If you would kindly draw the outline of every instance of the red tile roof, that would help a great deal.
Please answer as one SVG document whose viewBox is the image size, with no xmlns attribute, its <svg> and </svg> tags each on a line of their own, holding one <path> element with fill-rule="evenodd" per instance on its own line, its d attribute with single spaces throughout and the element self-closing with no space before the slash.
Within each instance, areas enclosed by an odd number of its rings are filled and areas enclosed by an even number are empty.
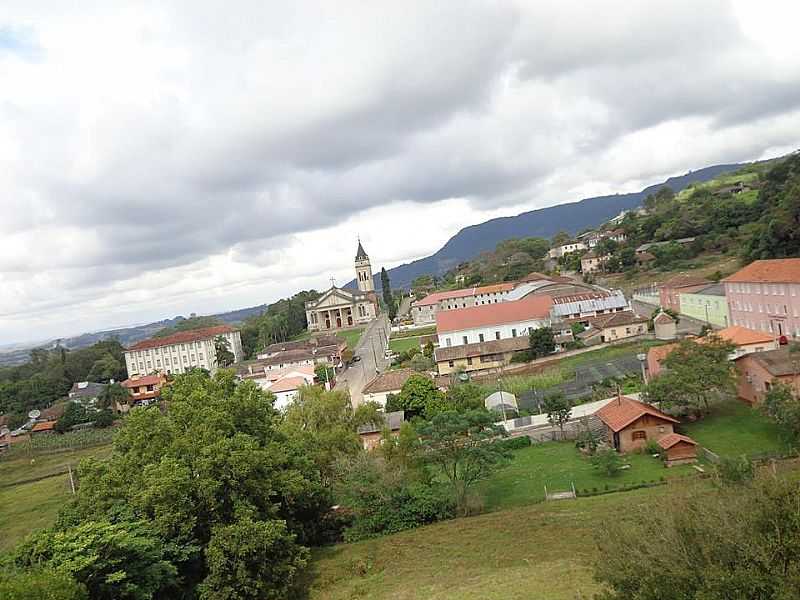
<svg viewBox="0 0 800 600">
<path fill-rule="evenodd" d="M 436 317 L 437 323 L 437 333 L 441 333 L 537 319 L 547 319 L 553 303 L 551 296 L 528 296 L 523 299 L 438 312 Z"/>
<path fill-rule="evenodd" d="M 270 391 L 276 393 L 296 390 L 301 387 L 308 384 L 308 381 L 303 377 L 297 376 L 295 377 L 286 377 L 276 382 L 267 389 Z"/>
<path fill-rule="evenodd" d="M 150 385 L 158 385 L 164 382 L 164 378 L 160 375 L 155 374 L 153 375 L 148 375 L 135 378 L 129 378 L 122 382 L 121 385 L 126 388 L 131 388 Z"/>
<path fill-rule="evenodd" d="M 387 371 L 378 375 L 366 384 L 362 391 L 363 394 L 372 394 L 400 390 L 409 378 L 415 375 L 419 375 L 427 377 L 424 373 L 420 373 L 412 369 L 398 369 L 400 370 Z"/>
<path fill-rule="evenodd" d="M 647 357 L 648 363 L 653 360 L 660 364 L 674 349 L 678 347 L 677 342 L 653 347 L 648 350 Z"/>
<path fill-rule="evenodd" d="M 652 406 L 638 401 L 625 396 L 620 396 L 607 404 L 595 413 L 612 431 L 619 432 L 632 423 L 644 415 L 648 415 L 673 423 L 679 423 L 678 420 L 664 413 Z"/>
<path fill-rule="evenodd" d="M 161 338 L 153 338 L 141 341 L 126 349 L 129 351 L 136 351 L 154 348 L 181 343 L 184 343 L 213 338 L 219 335 L 235 331 L 235 329 L 226 325 L 212 327 L 182 332 Z"/>
<path fill-rule="evenodd" d="M 438 292 L 430 294 L 421 300 L 414 302 L 414 306 L 422 306 L 438 304 L 440 301 L 472 297 L 481 294 L 498 293 L 513 290 L 515 286 L 513 283 L 500 283 L 485 286 Z"/>
<path fill-rule="evenodd" d="M 695 446 L 698 444 L 694 440 L 686 436 L 679 434 L 675 433 L 671 433 L 660 438 L 657 442 L 663 449 L 667 450 L 675 445 L 680 442 L 685 442 Z"/>
<path fill-rule="evenodd" d="M 742 346 L 761 343 L 767 343 L 774 342 L 776 338 L 770 334 L 734 325 L 712 333 L 722 339 L 730 342 L 737 346 Z"/>
<path fill-rule="evenodd" d="M 723 280 L 725 282 L 755 282 L 778 283 L 800 283 L 800 258 L 788 258 L 786 259 L 758 260 L 753 262 Z"/>
<path fill-rule="evenodd" d="M 35 432 L 50 431 L 54 430 L 56 422 L 54 421 L 49 421 L 47 422 L 36 423 L 31 430 L 31 432 Z"/>
</svg>

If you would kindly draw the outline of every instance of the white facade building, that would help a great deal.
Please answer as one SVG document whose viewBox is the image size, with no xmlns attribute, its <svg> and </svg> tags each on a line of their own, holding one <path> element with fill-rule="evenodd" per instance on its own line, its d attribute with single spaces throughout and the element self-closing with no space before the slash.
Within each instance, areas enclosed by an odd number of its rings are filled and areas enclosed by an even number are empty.
<svg viewBox="0 0 800 600">
<path fill-rule="evenodd" d="M 153 373 L 182 374 L 194 368 L 201 368 L 213 372 L 218 368 L 215 344 L 215 338 L 222 337 L 228 342 L 228 346 L 234 357 L 234 362 L 242 361 L 243 355 L 240 332 L 228 326 L 218 326 L 190 331 L 181 332 L 162 338 L 153 338 L 136 343 L 124 352 L 128 377 L 149 375 Z"/>
</svg>

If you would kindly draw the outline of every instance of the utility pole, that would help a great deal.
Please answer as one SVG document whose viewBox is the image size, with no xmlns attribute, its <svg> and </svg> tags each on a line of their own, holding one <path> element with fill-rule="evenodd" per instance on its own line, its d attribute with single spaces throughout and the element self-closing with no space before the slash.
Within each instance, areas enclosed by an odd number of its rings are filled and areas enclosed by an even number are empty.
<svg viewBox="0 0 800 600">
<path fill-rule="evenodd" d="M 372 351 L 374 361 L 374 365 L 376 373 L 377 374 L 379 373 L 377 357 L 375 350 L 374 339 L 371 335 L 370 339 L 370 343 Z"/>
</svg>

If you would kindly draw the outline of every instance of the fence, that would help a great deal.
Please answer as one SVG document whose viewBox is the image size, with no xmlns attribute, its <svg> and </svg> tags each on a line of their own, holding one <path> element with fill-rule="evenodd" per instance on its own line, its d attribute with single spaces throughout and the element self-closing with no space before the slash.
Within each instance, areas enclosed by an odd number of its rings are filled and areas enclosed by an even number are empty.
<svg viewBox="0 0 800 600">
<path fill-rule="evenodd" d="M 52 453 L 62 451 L 81 449 L 108 444 L 112 441 L 117 429 L 112 427 L 105 429 L 92 429 L 64 434 L 40 434 L 30 437 L 28 441 L 15 443 L 7 450 L 0 454 L 0 461 L 37 453 Z"/>
</svg>

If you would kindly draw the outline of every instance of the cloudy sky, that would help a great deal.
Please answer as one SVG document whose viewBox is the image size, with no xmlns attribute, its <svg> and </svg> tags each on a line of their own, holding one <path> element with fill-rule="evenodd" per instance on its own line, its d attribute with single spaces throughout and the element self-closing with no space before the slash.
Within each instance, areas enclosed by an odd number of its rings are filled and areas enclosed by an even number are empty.
<svg viewBox="0 0 800 600">
<path fill-rule="evenodd" d="M 0 13 L 0 344 L 43 339 L 195 312 L 206 313 L 268 302 L 305 288 L 324 288 L 332 275 L 342 284 L 350 279 L 358 234 L 378 269 L 430 254 L 461 227 L 491 218 L 598 194 L 636 190 L 669 176 L 711 164 L 773 156 L 800 147 L 800 10 L 797 2 L 652 1 L 460 2 L 212 2 L 3 0 Z"/>
</svg>

